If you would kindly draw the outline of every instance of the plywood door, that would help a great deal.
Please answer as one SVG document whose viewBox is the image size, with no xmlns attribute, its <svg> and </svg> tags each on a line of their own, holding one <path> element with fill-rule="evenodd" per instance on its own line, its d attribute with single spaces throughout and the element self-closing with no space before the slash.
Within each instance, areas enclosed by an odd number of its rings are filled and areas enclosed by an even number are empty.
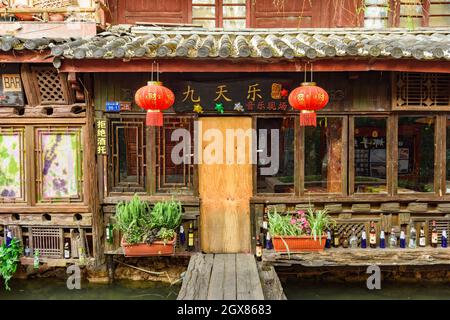
<svg viewBox="0 0 450 320">
<path fill-rule="evenodd" d="M 249 203 L 252 192 L 252 165 L 249 160 L 250 155 L 249 146 L 252 142 L 250 137 L 246 138 L 245 157 L 245 164 L 238 164 L 235 157 L 231 164 L 226 162 L 226 129 L 250 129 L 252 125 L 251 117 L 209 117 L 201 119 L 201 131 L 204 135 L 208 129 L 214 129 L 221 133 L 224 141 L 223 146 L 223 163 L 199 164 L 199 190 L 201 201 L 201 246 L 203 251 L 209 253 L 227 253 L 250 252 L 250 207 Z M 203 141 L 199 139 L 200 151 L 204 153 L 206 147 L 215 140 Z M 234 149 L 236 154 L 238 150 L 236 137 L 234 137 Z"/>
</svg>

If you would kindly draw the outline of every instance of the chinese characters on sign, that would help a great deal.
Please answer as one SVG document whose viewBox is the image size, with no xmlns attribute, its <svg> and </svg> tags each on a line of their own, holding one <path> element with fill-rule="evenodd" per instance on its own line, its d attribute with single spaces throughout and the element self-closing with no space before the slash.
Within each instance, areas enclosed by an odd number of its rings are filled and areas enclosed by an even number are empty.
<svg viewBox="0 0 450 320">
<path fill-rule="evenodd" d="M 97 145 L 96 143 L 97 150 L 97 154 L 106 155 L 107 153 L 107 121 L 103 119 L 99 119 L 96 121 L 97 135 Z"/>
</svg>

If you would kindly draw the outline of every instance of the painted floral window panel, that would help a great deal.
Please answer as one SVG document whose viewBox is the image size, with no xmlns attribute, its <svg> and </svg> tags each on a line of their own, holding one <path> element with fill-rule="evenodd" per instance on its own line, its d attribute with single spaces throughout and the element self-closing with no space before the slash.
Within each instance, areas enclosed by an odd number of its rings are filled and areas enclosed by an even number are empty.
<svg viewBox="0 0 450 320">
<path fill-rule="evenodd" d="M 39 131 L 40 145 L 40 160 L 41 184 L 39 195 L 41 201 L 58 200 L 65 201 L 71 199 L 76 200 L 81 198 L 81 159 L 82 155 L 81 148 L 81 132 L 77 129 L 71 129 L 66 131 L 62 130 L 58 131 Z"/>
<path fill-rule="evenodd" d="M 24 128 L 9 128 L 11 129 L 0 128 L 0 200 L 24 200 L 25 196 L 24 187 L 24 163 L 23 159 L 24 155 Z"/>
</svg>

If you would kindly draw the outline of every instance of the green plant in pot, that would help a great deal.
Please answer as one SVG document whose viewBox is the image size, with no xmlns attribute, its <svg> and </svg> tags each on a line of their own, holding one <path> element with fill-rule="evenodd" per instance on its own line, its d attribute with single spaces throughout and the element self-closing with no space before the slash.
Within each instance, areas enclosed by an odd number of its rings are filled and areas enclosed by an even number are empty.
<svg viewBox="0 0 450 320">
<path fill-rule="evenodd" d="M 275 251 L 285 252 L 298 251 L 321 251 L 324 249 L 326 237 L 325 230 L 335 224 L 331 217 L 328 213 L 328 209 L 318 210 L 308 208 L 306 213 L 302 210 L 298 210 L 296 213 L 283 215 L 274 210 L 274 212 L 269 212 L 268 216 L 269 220 L 269 231 L 272 236 Z"/>
<path fill-rule="evenodd" d="M 123 233 L 122 246 L 126 256 L 139 256 L 169 254 L 173 253 L 173 248 L 176 238 L 176 230 L 181 223 L 182 217 L 182 207 L 180 202 L 173 200 L 157 202 L 151 210 L 147 202 L 143 201 L 136 194 L 130 201 L 119 203 L 116 207 L 116 213 L 114 217 L 115 222 L 114 226 Z"/>
</svg>

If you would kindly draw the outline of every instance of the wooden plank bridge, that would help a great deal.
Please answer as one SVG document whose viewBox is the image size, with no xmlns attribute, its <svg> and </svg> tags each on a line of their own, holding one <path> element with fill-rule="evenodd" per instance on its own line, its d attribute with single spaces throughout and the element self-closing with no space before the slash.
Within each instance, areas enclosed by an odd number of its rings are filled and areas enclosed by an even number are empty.
<svg viewBox="0 0 450 320">
<path fill-rule="evenodd" d="M 263 289 L 254 256 L 250 254 L 203 254 L 199 253 L 192 256 L 178 296 L 178 300 L 264 300 Z"/>
</svg>

